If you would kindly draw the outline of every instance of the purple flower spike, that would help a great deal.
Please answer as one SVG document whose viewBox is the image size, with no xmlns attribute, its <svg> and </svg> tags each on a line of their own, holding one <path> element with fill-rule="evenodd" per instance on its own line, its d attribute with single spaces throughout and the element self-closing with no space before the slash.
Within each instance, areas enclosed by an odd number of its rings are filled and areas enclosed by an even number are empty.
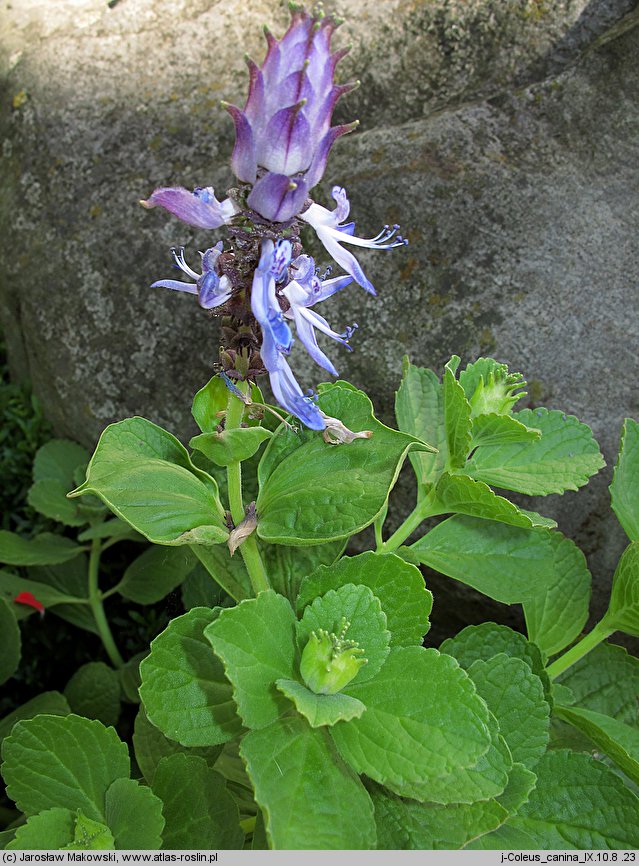
<svg viewBox="0 0 639 866">
<path fill-rule="evenodd" d="M 221 203 L 215 198 L 213 187 L 197 188 L 191 192 L 184 188 L 157 188 L 148 199 L 140 202 L 144 207 L 149 209 L 160 206 L 184 222 L 196 227 L 204 229 L 212 229 L 217 228 L 229 222 L 239 209 L 230 198 Z"/>
<path fill-rule="evenodd" d="M 222 103 L 232 116 L 236 131 L 236 140 L 232 158 L 233 171 L 240 180 L 254 185 L 248 199 L 248 206 L 270 221 L 283 222 L 299 213 L 310 190 L 322 177 L 330 149 L 337 138 L 355 128 L 356 123 L 331 127 L 332 113 L 339 98 L 356 84 L 336 85 L 333 80 L 336 65 L 347 51 L 331 52 L 331 36 L 339 23 L 332 15 L 310 14 L 300 7 L 291 4 L 291 24 L 281 40 L 277 40 L 266 30 L 267 53 L 261 67 L 247 59 L 250 81 L 248 98 L 243 110 L 227 103 Z"/>
</svg>

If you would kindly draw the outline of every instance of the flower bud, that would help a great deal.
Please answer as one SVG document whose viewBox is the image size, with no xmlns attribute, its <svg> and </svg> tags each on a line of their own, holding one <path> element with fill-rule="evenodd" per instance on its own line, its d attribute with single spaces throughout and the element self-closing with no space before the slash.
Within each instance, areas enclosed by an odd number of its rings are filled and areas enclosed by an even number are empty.
<svg viewBox="0 0 639 866">
<path fill-rule="evenodd" d="M 291 3 L 291 23 L 285 35 L 278 41 L 265 29 L 268 48 L 266 57 L 260 68 L 247 57 L 250 80 L 248 99 L 243 109 L 227 103 L 222 103 L 233 119 L 237 131 L 231 166 L 238 179 L 253 186 L 248 198 L 248 206 L 269 220 L 280 222 L 290 219 L 301 211 L 311 189 L 322 177 L 330 149 L 337 138 L 355 128 L 356 123 L 331 126 L 331 117 L 336 103 L 343 94 L 354 88 L 356 84 L 337 85 L 334 81 L 335 66 L 347 51 L 331 52 L 331 36 L 340 22 L 334 16 L 307 12 L 300 6 Z"/>
<path fill-rule="evenodd" d="M 525 396 L 525 392 L 513 393 L 518 389 L 526 386 L 526 382 L 520 373 L 509 373 L 504 365 L 481 377 L 470 400 L 472 418 L 482 414 L 494 413 L 499 414 L 510 414 L 512 408 L 521 397 Z"/>
<path fill-rule="evenodd" d="M 343 617 L 339 634 L 330 633 L 323 629 L 312 632 L 302 655 L 300 671 L 306 685 L 316 694 L 336 694 L 354 679 L 362 666 L 367 663 L 367 659 L 361 657 L 363 651 L 356 642 L 343 639 L 350 624 Z"/>
</svg>

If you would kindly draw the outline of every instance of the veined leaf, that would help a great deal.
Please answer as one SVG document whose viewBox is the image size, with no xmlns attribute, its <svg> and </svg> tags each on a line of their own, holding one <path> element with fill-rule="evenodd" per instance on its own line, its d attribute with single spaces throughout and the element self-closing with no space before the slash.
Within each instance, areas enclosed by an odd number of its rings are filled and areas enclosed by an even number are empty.
<svg viewBox="0 0 639 866">
<path fill-rule="evenodd" d="M 478 415 L 472 419 L 472 432 L 471 449 L 481 446 L 499 446 L 522 442 L 532 442 L 540 439 L 541 433 L 539 429 L 528 427 L 510 415 L 498 414 L 493 412 L 491 413 Z"/>
<path fill-rule="evenodd" d="M 130 763 L 126 744 L 120 741 L 114 729 L 107 728 L 98 721 L 85 719 L 75 715 L 61 716 L 41 715 L 31 719 L 17 722 L 2 748 L 4 777 L 8 794 L 27 816 L 55 807 L 82 811 L 87 817 L 97 821 L 104 821 L 105 797 L 107 790 L 116 779 L 129 778 Z"/>
<path fill-rule="evenodd" d="M 26 539 L 15 533 L 0 529 L 0 562 L 12 565 L 27 566 L 57 564 L 72 560 L 83 550 L 70 539 L 51 533 L 43 533 L 31 539 Z"/>
<path fill-rule="evenodd" d="M 498 487 L 532 495 L 544 495 L 577 489 L 587 483 L 589 478 L 605 465 L 603 458 L 588 426 L 579 422 L 575 417 L 556 410 L 539 409 L 534 410 L 525 409 L 512 416 L 527 427 L 539 428 L 542 435 L 538 441 L 513 443 L 502 445 L 484 445 L 477 448 L 465 467 L 465 471 L 473 478 Z"/>
<path fill-rule="evenodd" d="M 189 443 L 190 447 L 199 450 L 209 459 L 216 464 L 222 466 L 227 466 L 234 462 L 247 460 L 257 452 L 264 441 L 271 438 L 272 432 L 263 427 L 246 427 L 218 432 L 202 433 L 192 438 Z"/>
<path fill-rule="evenodd" d="M 118 516 L 154 543 L 171 545 L 190 544 L 215 544 L 227 540 L 228 532 L 224 522 L 224 510 L 219 500 L 217 484 L 209 475 L 193 465 L 186 450 L 173 435 L 143 418 L 135 417 L 108 426 L 102 434 L 87 470 L 87 480 L 69 496 L 77 496 L 87 493 L 95 493 Z"/>
<path fill-rule="evenodd" d="M 583 708 L 607 715 L 626 723 L 637 724 L 637 697 L 639 693 L 639 659 L 629 654 L 626 649 L 606 642 L 597 646 L 558 677 L 558 682 L 571 690 L 575 704 Z"/>
<path fill-rule="evenodd" d="M 455 515 L 439 524 L 426 535 L 409 547 L 410 552 L 418 557 L 421 563 L 470 586 L 498 601 L 509 604 L 521 602 L 545 591 L 553 573 L 553 552 L 548 531 L 544 529 L 527 529 L 465 515 Z"/>
<path fill-rule="evenodd" d="M 432 607 L 432 594 L 425 588 L 423 578 L 418 568 L 394 554 L 380 554 L 367 552 L 353 557 L 343 557 L 333 565 L 320 567 L 302 581 L 297 602 L 297 609 L 299 613 L 315 598 L 348 583 L 368 586 L 379 600 L 387 619 L 387 626 L 390 633 L 390 646 L 420 646 L 430 626 L 429 617 Z"/>
<path fill-rule="evenodd" d="M 237 849 L 242 847 L 244 836 L 239 823 L 238 807 L 226 788 L 225 780 L 219 773 L 210 770 L 204 758 L 180 753 L 160 759 L 152 784 L 153 793 L 161 800 L 165 825 L 162 835 L 163 847 L 170 850 L 184 850 Z"/>
<path fill-rule="evenodd" d="M 557 653 L 572 643 L 580 634 L 588 618 L 590 597 L 591 577 L 584 554 L 572 541 L 558 532 L 554 532 L 550 534 L 554 561 L 551 580 L 548 584 L 546 590 L 524 601 L 523 605 L 529 639 L 534 642 L 549 656 Z"/>
<path fill-rule="evenodd" d="M 633 542 L 625 550 L 618 564 L 614 574 L 609 608 L 602 621 L 602 625 L 615 630 L 620 630 L 630 635 L 639 636 L 639 542 Z"/>
<path fill-rule="evenodd" d="M 268 542 L 295 545 L 315 544 L 346 538 L 371 524 L 383 509 L 406 456 L 411 449 L 422 450 L 430 447 L 405 434 L 389 429 L 374 418 L 370 401 L 365 394 L 339 383 L 321 388 L 319 406 L 327 415 L 339 418 L 352 431 L 370 430 L 374 433 L 371 439 L 359 439 L 349 444 L 328 445 L 318 432 L 304 429 L 297 434 L 280 426 L 271 440 L 259 464 L 260 492 L 256 503 L 259 537 Z"/>
<path fill-rule="evenodd" d="M 546 749 L 549 738 L 549 722 L 550 708 L 545 698 L 542 682 L 532 671 L 531 667 L 522 660 L 501 653 L 487 661 L 479 660 L 470 665 L 468 672 L 479 693 L 499 722 L 499 729 L 507 744 L 514 760 L 532 769 Z"/>
<path fill-rule="evenodd" d="M 378 830 L 378 849 L 401 850 L 453 850 L 460 849 L 477 837 L 495 829 L 507 819 L 509 813 L 494 799 L 468 804 L 455 803 L 448 805 L 425 803 L 402 798 L 377 785 L 371 785 L 371 795 L 375 809 L 375 817 Z"/>
<path fill-rule="evenodd" d="M 276 720 L 266 728 L 248 733 L 242 741 L 240 750 L 255 790 L 255 796 L 264 817 L 267 836 L 273 849 L 369 849 L 375 847 L 376 836 L 372 805 L 369 795 L 355 773 L 345 765 L 324 729 L 310 727 L 304 718 L 290 717 Z"/>
<path fill-rule="evenodd" d="M 14 613 L 6 599 L 0 597 L 0 684 L 11 678 L 17 669 L 20 662 L 21 652 L 21 639 L 20 630 Z"/>
<path fill-rule="evenodd" d="M 550 751 L 543 756 L 536 767 L 537 783 L 528 800 L 514 817 L 509 819 L 505 826 L 523 832 L 530 840 L 525 847 L 536 849 L 576 849 L 580 850 L 603 849 L 634 849 L 639 847 L 639 826 L 637 819 L 639 800 L 612 771 L 589 756 L 565 751 Z"/>
<path fill-rule="evenodd" d="M 557 706 L 554 711 L 558 716 L 573 725 L 593 741 L 599 750 L 611 758 L 628 777 L 639 785 L 639 728 L 625 724 L 609 716 L 578 707 L 567 707 Z"/>
<path fill-rule="evenodd" d="M 627 417 L 624 422 L 619 453 L 610 490 L 612 507 L 618 519 L 631 541 L 639 541 L 639 423 Z"/>
<path fill-rule="evenodd" d="M 271 589 L 260 593 L 256 598 L 244 600 L 234 607 L 220 611 L 219 616 L 203 631 L 215 653 L 223 662 L 226 674 L 233 686 L 233 695 L 243 722 L 248 728 L 263 728 L 285 712 L 290 706 L 274 685 L 278 678 L 294 679 L 295 643 L 294 634 L 295 616 L 289 602 Z"/>
<path fill-rule="evenodd" d="M 307 606 L 300 621 L 296 625 L 298 646 L 302 652 L 309 641 L 312 632 L 318 633 L 322 629 L 329 633 L 339 634 L 343 620 L 349 623 L 345 638 L 355 642 L 363 652 L 363 656 L 367 661 L 359 670 L 349 684 L 349 688 L 372 678 L 378 673 L 388 656 L 390 634 L 386 627 L 387 621 L 379 600 L 369 587 L 362 585 L 346 584 L 335 590 L 330 590 Z"/>
<path fill-rule="evenodd" d="M 413 366 L 405 355 L 402 363 L 403 377 L 400 387 L 396 395 L 395 412 L 399 430 L 431 444 L 438 449 L 438 453 L 418 452 L 410 452 L 409 457 L 417 478 L 420 489 L 435 482 L 448 463 L 448 450 L 444 412 L 444 402 L 443 387 L 435 373 L 429 369 Z"/>
<path fill-rule="evenodd" d="M 448 449 L 448 467 L 458 469 L 463 467 L 470 450 L 471 436 L 471 408 L 461 384 L 456 380 L 453 367 L 457 366 L 459 359 L 456 355 L 445 367 L 443 382 L 443 395 L 446 438 Z M 456 358 L 456 364 L 452 363 Z"/>
<path fill-rule="evenodd" d="M 493 520 L 513 526 L 528 528 L 536 526 L 546 526 L 548 521 L 544 518 L 539 519 L 533 512 L 524 512 L 507 499 L 496 494 L 485 484 L 466 475 L 454 475 L 444 472 L 436 485 L 436 500 L 433 507 L 440 509 L 442 513 L 450 512 L 464 514 L 469 516 Z"/>
<path fill-rule="evenodd" d="M 432 780 L 460 768 L 471 766 L 488 750 L 491 741 L 487 726 L 489 715 L 485 704 L 477 695 L 471 680 L 451 658 L 420 647 L 393 648 L 380 672 L 372 679 L 355 686 L 347 686 L 343 691 L 363 702 L 367 709 L 360 718 L 337 723 L 330 731 L 343 757 L 358 773 L 362 773 L 400 794 L 415 797 L 415 786 L 426 786 Z"/>
<path fill-rule="evenodd" d="M 167 737 L 185 746 L 211 746 L 231 740 L 239 734 L 241 725 L 232 696 L 231 685 L 226 678 L 222 664 L 212 651 L 204 633 L 205 628 L 217 617 L 220 609 L 195 608 L 171 621 L 169 625 L 151 644 L 151 652 L 140 664 L 142 683 L 140 693 L 148 718 Z"/>
</svg>

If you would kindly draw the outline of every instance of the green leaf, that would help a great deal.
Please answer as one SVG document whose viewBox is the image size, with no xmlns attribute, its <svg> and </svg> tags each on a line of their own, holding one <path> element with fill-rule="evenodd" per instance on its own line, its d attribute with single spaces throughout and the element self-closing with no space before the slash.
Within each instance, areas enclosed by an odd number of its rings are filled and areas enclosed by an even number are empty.
<svg viewBox="0 0 639 866">
<path fill-rule="evenodd" d="M 448 463 L 448 451 L 444 413 L 444 398 L 442 385 L 435 373 L 428 369 L 413 366 L 405 355 L 402 363 L 403 375 L 400 387 L 396 395 L 395 412 L 399 430 L 431 444 L 438 449 L 438 453 L 412 452 L 409 457 L 417 478 L 420 489 L 435 482 Z"/>
<path fill-rule="evenodd" d="M 26 569 L 28 578 L 39 583 L 44 583 L 59 590 L 64 594 L 77 598 L 87 596 L 87 589 L 88 557 L 83 553 L 62 564 L 32 566 Z"/>
<path fill-rule="evenodd" d="M 26 539 L 15 533 L 0 529 L 0 561 L 11 565 L 28 566 L 64 563 L 74 558 L 81 552 L 81 548 L 70 539 L 50 533 L 43 533 L 31 539 Z"/>
<path fill-rule="evenodd" d="M 454 660 L 433 650 L 426 650 L 420 647 L 393 648 L 381 670 L 375 678 L 356 686 L 347 686 L 345 692 L 362 701 L 367 709 L 360 719 L 337 723 L 330 731 L 343 757 L 358 773 L 362 773 L 400 794 L 412 783 L 423 784 L 460 768 L 473 765 L 489 748 L 490 740 L 487 728 L 488 714 L 485 703 L 477 696 L 472 682 Z"/>
<path fill-rule="evenodd" d="M 41 447 L 36 454 L 33 467 L 33 478 L 35 482 L 46 480 L 54 480 L 64 485 L 68 491 L 73 486 L 75 470 L 80 466 L 86 466 L 89 460 L 89 454 L 86 449 L 77 443 L 66 439 L 53 439 Z"/>
<path fill-rule="evenodd" d="M 639 542 L 633 542 L 626 548 L 619 561 L 613 577 L 613 582 L 609 606 L 601 625 L 612 630 L 619 630 L 634 636 L 639 636 Z"/>
<path fill-rule="evenodd" d="M 420 646 L 430 626 L 429 617 L 432 607 L 432 594 L 425 588 L 423 578 L 418 568 L 406 562 L 394 554 L 380 554 L 366 552 L 354 557 L 344 557 L 331 566 L 320 567 L 302 581 L 297 602 L 297 609 L 300 614 L 313 599 L 331 589 L 336 589 L 348 583 L 368 586 L 379 599 L 387 620 L 387 626 L 390 632 L 390 646 Z"/>
<path fill-rule="evenodd" d="M 338 418 L 352 431 L 372 430 L 373 438 L 336 446 L 325 443 L 320 433 L 304 428 L 299 434 L 280 426 L 267 447 L 259 466 L 260 491 L 256 505 L 258 516 L 258 536 L 267 542 L 296 545 L 321 543 L 347 537 L 370 525 L 383 509 L 406 456 L 411 449 L 421 450 L 427 447 L 410 436 L 387 428 L 373 417 L 372 405 L 366 394 L 337 383 L 325 387 L 319 397 L 319 406 L 327 415 Z"/>
<path fill-rule="evenodd" d="M 576 705 L 586 709 L 601 713 L 631 724 L 637 724 L 637 696 L 639 692 L 639 659 L 629 655 L 625 648 L 607 643 L 601 643 L 557 678 L 558 682 L 571 690 Z"/>
<path fill-rule="evenodd" d="M 165 825 L 163 833 L 163 848 L 171 850 L 199 850 L 222 849 L 228 850 L 242 848 L 244 836 L 239 824 L 239 815 L 237 806 L 227 790 L 224 778 L 218 773 L 210 770 L 204 758 L 183 754 L 175 754 L 164 758 L 159 762 L 152 784 L 153 793 L 162 800 Z"/>
<path fill-rule="evenodd" d="M 620 523 L 631 541 L 639 541 L 639 423 L 630 418 L 626 418 L 623 426 L 619 453 L 610 488 L 612 507 Z"/>
<path fill-rule="evenodd" d="M 508 784 L 502 793 L 496 798 L 500 805 L 504 807 L 509 814 L 516 814 L 522 804 L 526 802 L 530 794 L 536 783 L 536 774 L 519 763 L 515 763 L 509 773 Z"/>
<path fill-rule="evenodd" d="M 341 720 L 346 721 L 361 716 L 366 708 L 362 702 L 345 694 L 338 692 L 334 694 L 317 694 L 298 682 L 293 680 L 280 679 L 275 682 L 278 690 L 293 702 L 299 713 L 304 716 L 312 727 L 330 726 Z"/>
<path fill-rule="evenodd" d="M 143 537 L 134 531 L 128 523 L 117 518 L 112 518 L 102 522 L 92 525 L 78 535 L 78 540 L 83 543 L 94 539 L 129 539 L 137 541 L 144 541 Z"/>
<path fill-rule="evenodd" d="M 162 759 L 177 754 L 186 754 L 193 755 L 204 760 L 209 768 L 213 767 L 222 750 L 222 745 L 202 748 L 187 748 L 174 741 L 170 740 L 156 727 L 147 718 L 141 706 L 134 722 L 133 744 L 137 763 L 147 782 L 152 786 L 154 777 L 157 767 Z"/>
<path fill-rule="evenodd" d="M 106 725 L 116 725 L 120 715 L 120 685 L 118 675 L 113 669 L 101 662 L 90 662 L 80 667 L 73 675 L 66 685 L 64 693 L 73 713 L 90 718 L 97 719 Z"/>
<path fill-rule="evenodd" d="M 49 691 L 40 694 L 18 707 L 0 720 L 0 742 L 11 733 L 12 728 L 18 721 L 32 718 L 40 714 L 57 715 L 64 716 L 70 714 L 70 708 L 65 697 L 59 691 Z"/>
<path fill-rule="evenodd" d="M 113 512 L 152 542 L 165 545 L 194 544 L 215 544 L 225 541 L 229 534 L 224 523 L 224 511 L 219 500 L 217 484 L 209 475 L 193 465 L 186 450 L 174 436 L 146 419 L 135 417 L 108 426 L 102 434 L 87 470 L 87 480 L 69 496 L 95 493 Z"/>
<path fill-rule="evenodd" d="M 60 850 L 74 839 L 75 829 L 77 817 L 75 813 L 68 809 L 56 807 L 41 812 L 28 818 L 25 824 L 18 827 L 15 832 L 15 838 L 6 845 L 6 850 L 50 850 Z"/>
<path fill-rule="evenodd" d="M 105 820 L 113 834 L 116 850 L 156 850 L 161 847 L 164 822 L 162 814 L 162 801 L 148 788 L 131 779 L 121 778 L 113 782 L 106 793 L 105 802 Z"/>
<path fill-rule="evenodd" d="M 639 785 L 639 729 L 619 721 L 609 716 L 577 707 L 567 707 L 555 706 L 555 713 L 561 718 L 575 726 L 594 742 L 598 749 L 614 761 L 621 770 L 635 783 Z"/>
<path fill-rule="evenodd" d="M 67 485 L 57 480 L 49 478 L 35 482 L 29 490 L 27 498 L 29 505 L 41 514 L 49 518 L 69 526 L 82 526 L 89 522 L 86 515 L 81 514 L 76 503 L 69 500 L 67 494 L 73 485 Z"/>
<path fill-rule="evenodd" d="M 290 679 L 294 677 L 295 647 L 294 633 L 295 616 L 289 602 L 271 589 L 230 609 L 221 610 L 217 619 L 205 629 L 204 634 L 224 664 L 226 675 L 233 685 L 233 695 L 243 722 L 248 728 L 263 728 L 289 709 L 289 704 L 276 689 L 275 682 L 278 678 Z"/>
<path fill-rule="evenodd" d="M 74 840 L 64 847 L 63 850 L 114 850 L 115 844 L 112 833 L 108 827 L 102 823 L 88 818 L 81 813 L 83 812 L 78 812 L 75 822 L 74 835 Z"/>
<path fill-rule="evenodd" d="M 202 452 L 209 460 L 220 466 L 227 466 L 234 462 L 246 460 L 256 454 L 263 442 L 271 438 L 272 432 L 262 427 L 245 427 L 219 432 L 203 433 L 192 438 L 189 442 L 189 446 Z"/>
<path fill-rule="evenodd" d="M 470 449 L 471 437 L 471 408 L 462 386 L 456 379 L 454 374 L 453 363 L 456 359 L 455 368 L 459 362 L 458 356 L 454 356 L 445 367 L 443 382 L 443 397 L 446 437 L 448 449 L 448 459 L 447 466 L 451 468 L 463 468 Z"/>
<path fill-rule="evenodd" d="M 230 392 L 219 375 L 215 375 L 194 396 L 191 412 L 202 433 L 214 432 L 220 424 L 226 411 Z"/>
<path fill-rule="evenodd" d="M 579 636 L 588 618 L 590 597 L 591 577 L 584 555 L 572 541 L 558 532 L 552 532 L 550 536 L 554 560 L 553 575 L 545 591 L 525 601 L 523 605 L 528 635 L 548 656 L 556 654 L 569 645 Z"/>
<path fill-rule="evenodd" d="M 433 507 L 442 513 L 451 512 L 464 514 L 474 517 L 488 519 L 514 526 L 528 528 L 537 525 L 546 526 L 546 519 L 536 520 L 533 512 L 525 512 L 505 498 L 497 495 L 484 483 L 473 479 L 466 475 L 451 475 L 445 472 L 441 476 L 436 487 L 436 500 Z"/>
<path fill-rule="evenodd" d="M 4 598 L 0 598 L 0 684 L 6 682 L 15 672 L 19 666 L 21 655 L 21 636 L 16 617 L 8 601 Z"/>
<path fill-rule="evenodd" d="M 130 766 L 127 745 L 120 741 L 114 729 L 105 727 L 101 722 L 72 715 L 64 716 L 40 715 L 32 719 L 18 722 L 9 737 L 4 740 L 2 750 L 4 762 L 2 770 L 8 794 L 26 815 L 31 815 L 46 809 L 57 807 L 74 810 L 80 809 L 88 817 L 98 821 L 103 820 L 106 791 L 115 779 L 129 777 Z"/>
<path fill-rule="evenodd" d="M 528 800 L 506 825 L 527 834 L 531 841 L 527 848 L 550 850 L 632 849 L 639 847 L 639 824 L 637 820 L 639 800 L 613 772 L 589 756 L 563 751 L 549 751 L 537 764 L 538 781 Z"/>
<path fill-rule="evenodd" d="M 370 679 L 376 675 L 384 663 L 389 651 L 390 632 L 386 629 L 387 621 L 379 600 L 368 587 L 363 585 L 345 584 L 337 590 L 330 590 L 307 606 L 296 628 L 298 646 L 302 652 L 309 641 L 312 632 L 318 632 L 322 629 L 330 634 L 339 635 L 344 618 L 349 625 L 345 635 L 347 640 L 355 642 L 364 652 L 362 657 L 368 661 L 362 666 L 349 684 L 349 688 Z"/>
<path fill-rule="evenodd" d="M 588 426 L 579 422 L 574 416 L 567 415 L 558 410 L 536 409 L 525 409 L 513 416 L 526 426 L 540 429 L 542 434 L 538 441 L 479 446 L 466 464 L 464 471 L 476 479 L 501 488 L 532 495 L 544 495 L 577 489 L 587 483 L 589 478 L 605 465 L 603 458 Z"/>
<path fill-rule="evenodd" d="M 231 606 L 233 600 L 212 577 L 198 560 L 195 567 L 188 575 L 181 585 L 181 595 L 184 608 L 188 610 L 194 607 L 222 607 Z M 219 548 L 209 548 L 214 551 Z"/>
<path fill-rule="evenodd" d="M 311 728 L 304 719 L 291 717 L 277 720 L 267 727 L 247 734 L 241 743 L 241 752 L 255 790 L 255 797 L 262 811 L 271 849 L 319 849 L 355 850 L 374 848 L 376 839 L 372 802 L 357 776 L 341 760 L 324 729 Z"/>
<path fill-rule="evenodd" d="M 124 665 L 118 670 L 118 674 L 121 688 L 123 701 L 133 704 L 140 704 L 139 689 L 141 681 L 139 669 L 140 662 L 148 655 L 148 650 L 136 654 L 126 661 Z"/>
<path fill-rule="evenodd" d="M 524 442 L 532 442 L 540 439 L 541 433 L 539 429 L 528 427 L 510 415 L 497 414 L 493 412 L 491 413 L 478 415 L 472 419 L 472 429 L 471 450 L 479 446 L 498 446 Z"/>
<path fill-rule="evenodd" d="M 26 579 L 6 571 L 0 571 L 0 595 L 10 602 L 19 594 L 23 592 L 29 592 L 48 609 L 63 604 L 77 604 L 86 600 L 77 598 L 46 584 Z M 22 606 L 15 604 L 14 609 Z M 32 613 L 34 608 L 29 609 Z"/>
<path fill-rule="evenodd" d="M 509 813 L 493 799 L 469 804 L 454 804 L 444 805 L 420 802 L 402 798 L 376 785 L 371 792 L 378 831 L 378 848 L 392 850 L 455 850 L 463 848 L 466 844 L 481 835 L 495 829 L 507 819 Z"/>
<path fill-rule="evenodd" d="M 241 729 L 232 695 L 231 685 L 225 677 L 222 664 L 212 651 L 209 643 L 204 635 L 205 628 L 217 618 L 220 609 L 194 608 L 184 615 L 172 620 L 169 625 L 151 644 L 151 652 L 140 664 L 141 679 L 140 695 L 149 719 L 165 736 L 186 746 L 210 746 L 225 742 L 237 736 Z"/>
<path fill-rule="evenodd" d="M 285 596 L 294 604 L 300 587 L 301 581 L 321 565 L 332 565 L 338 558 L 344 549 L 346 541 L 341 539 L 336 541 L 318 545 L 297 547 L 288 545 L 270 544 L 264 545 L 260 550 L 273 589 Z"/>
<path fill-rule="evenodd" d="M 467 626 L 454 637 L 446 640 L 440 645 L 440 651 L 456 658 L 462 668 L 468 670 L 477 659 L 488 661 L 501 653 L 526 662 L 534 673 L 542 682 L 546 696 L 550 693 L 550 684 L 541 653 L 537 646 L 527 640 L 522 634 L 502 625 L 487 622 L 476 626 Z"/>
<path fill-rule="evenodd" d="M 191 549 L 210 576 L 233 600 L 238 601 L 252 596 L 252 589 L 249 577 L 241 557 L 231 557 L 227 547 L 207 547 L 200 545 L 194 545 Z"/>
<path fill-rule="evenodd" d="M 541 681 L 524 661 L 501 653 L 487 661 L 477 660 L 467 670 L 479 693 L 499 722 L 499 729 L 510 750 L 513 760 L 529 768 L 533 767 L 545 751 L 549 740 L 549 724 L 550 708 L 544 697 L 544 689 Z"/>
<path fill-rule="evenodd" d="M 163 546 L 154 546 L 147 549 L 128 566 L 117 588 L 118 592 L 124 597 L 140 604 L 152 604 L 158 602 L 180 585 L 193 569 L 197 561 L 189 548 L 183 547 L 172 548 Z"/>
<path fill-rule="evenodd" d="M 544 529 L 526 529 L 464 515 L 456 515 L 442 522 L 410 547 L 410 551 L 418 556 L 421 563 L 472 587 L 498 601 L 508 604 L 519 603 L 544 591 L 552 576 L 553 552 L 548 531 Z"/>
<path fill-rule="evenodd" d="M 509 749 L 500 734 L 496 719 L 489 713 L 489 721 L 486 732 L 490 739 L 488 750 L 470 767 L 457 767 L 444 775 L 422 781 L 405 783 L 402 789 L 395 792 L 416 800 L 446 805 L 454 803 L 462 803 L 467 804 L 500 796 L 506 789 L 513 764 Z"/>
</svg>

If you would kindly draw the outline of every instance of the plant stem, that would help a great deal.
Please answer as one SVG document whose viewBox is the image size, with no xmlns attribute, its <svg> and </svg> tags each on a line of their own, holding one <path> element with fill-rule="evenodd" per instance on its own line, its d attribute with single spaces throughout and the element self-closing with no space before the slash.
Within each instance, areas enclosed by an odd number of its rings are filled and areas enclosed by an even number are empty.
<svg viewBox="0 0 639 866">
<path fill-rule="evenodd" d="M 255 596 L 262 591 L 270 588 L 270 584 L 254 535 L 245 539 L 239 549 L 244 561 Z M 227 481 L 230 513 L 235 527 L 245 518 L 245 512 L 242 494 L 242 473 L 240 460 L 227 465 Z M 226 416 L 225 429 L 229 430 L 239 428 L 242 421 L 244 410 L 244 405 L 240 399 L 232 393 L 229 393 Z M 239 382 L 238 386 L 245 394 L 248 389 L 248 383 Z"/>
<path fill-rule="evenodd" d="M 410 536 L 427 517 L 440 513 L 440 509 L 434 505 L 434 496 L 428 494 L 418 502 L 413 510 L 404 521 L 385 543 L 378 545 L 377 552 L 384 553 L 392 552 L 402 545 L 405 540 Z"/>
<path fill-rule="evenodd" d="M 566 652 L 552 663 L 547 669 L 548 676 L 553 680 L 593 649 L 616 630 L 607 628 L 603 620 L 595 626 L 591 632 L 586 635 Z"/>
<path fill-rule="evenodd" d="M 99 588 L 99 566 L 102 547 L 99 539 L 93 539 L 90 552 L 88 571 L 88 581 L 89 601 L 101 640 L 112 664 L 116 668 L 120 668 L 124 665 L 124 661 L 117 648 L 106 617 Z"/>
</svg>

